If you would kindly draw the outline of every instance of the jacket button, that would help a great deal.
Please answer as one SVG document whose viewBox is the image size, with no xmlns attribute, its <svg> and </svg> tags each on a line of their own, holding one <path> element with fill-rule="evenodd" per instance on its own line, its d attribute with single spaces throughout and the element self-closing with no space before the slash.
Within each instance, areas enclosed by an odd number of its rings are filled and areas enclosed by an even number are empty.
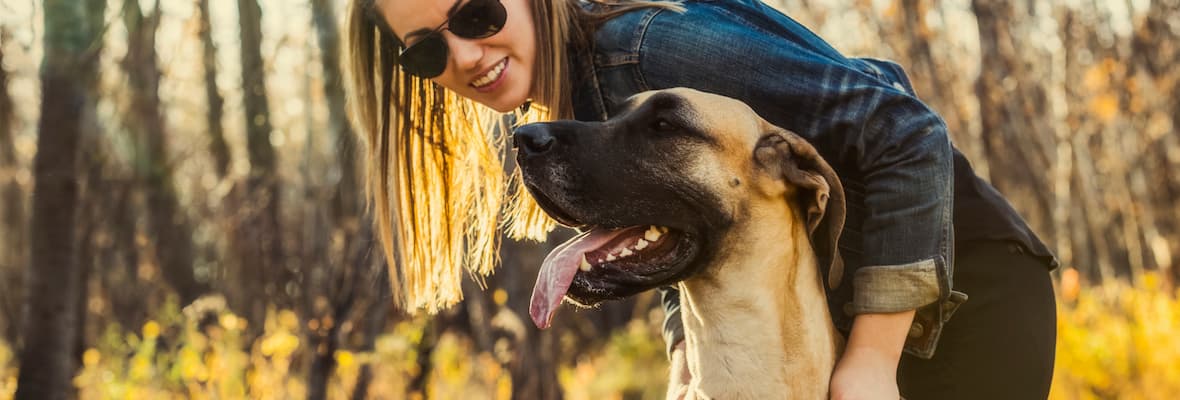
<svg viewBox="0 0 1180 400">
<path fill-rule="evenodd" d="M 912 339 L 916 339 L 921 337 L 924 333 L 924 329 L 923 325 L 919 322 L 914 322 L 911 326 L 908 333 L 908 337 Z"/>
</svg>

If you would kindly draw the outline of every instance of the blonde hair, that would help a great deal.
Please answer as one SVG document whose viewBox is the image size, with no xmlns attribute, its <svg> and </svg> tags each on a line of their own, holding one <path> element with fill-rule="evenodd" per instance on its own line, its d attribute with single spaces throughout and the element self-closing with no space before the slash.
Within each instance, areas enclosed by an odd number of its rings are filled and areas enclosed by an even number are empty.
<svg viewBox="0 0 1180 400">
<path fill-rule="evenodd" d="M 490 273 L 498 262 L 499 230 L 502 226 L 512 238 L 542 240 L 554 226 L 523 188 L 518 172 L 506 177 L 504 159 L 508 128 L 500 113 L 461 97 L 430 81 L 404 73 L 396 66 L 400 42 L 376 12 L 371 0 L 353 0 L 348 11 L 346 59 L 352 116 L 365 148 L 365 189 L 382 249 L 390 265 L 394 297 L 402 308 L 411 312 L 424 309 L 432 313 L 462 300 L 462 272 L 465 268 L 476 280 Z M 600 22 L 632 9 L 651 6 L 680 9 L 677 3 L 655 0 L 627 0 L 600 5 L 594 13 L 583 10 L 576 0 L 530 0 L 537 31 L 534 104 L 529 112 L 516 112 L 516 123 L 572 118 L 571 86 L 566 64 L 566 44 L 587 45 L 591 29 Z"/>
</svg>

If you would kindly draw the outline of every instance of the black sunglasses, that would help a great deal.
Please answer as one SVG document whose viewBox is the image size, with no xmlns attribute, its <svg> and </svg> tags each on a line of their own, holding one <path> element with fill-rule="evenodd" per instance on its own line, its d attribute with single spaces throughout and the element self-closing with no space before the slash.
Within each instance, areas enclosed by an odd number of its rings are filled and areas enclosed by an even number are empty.
<svg viewBox="0 0 1180 400">
<path fill-rule="evenodd" d="M 477 39 L 489 37 L 499 32 L 504 26 L 506 19 L 506 10 L 499 0 L 470 0 L 453 12 L 443 24 L 428 33 L 420 40 L 399 52 L 399 63 L 405 72 L 427 79 L 436 77 L 442 74 L 447 67 L 448 47 L 445 39 L 441 34 L 442 30 L 447 29 L 457 36 L 468 39 Z"/>
</svg>

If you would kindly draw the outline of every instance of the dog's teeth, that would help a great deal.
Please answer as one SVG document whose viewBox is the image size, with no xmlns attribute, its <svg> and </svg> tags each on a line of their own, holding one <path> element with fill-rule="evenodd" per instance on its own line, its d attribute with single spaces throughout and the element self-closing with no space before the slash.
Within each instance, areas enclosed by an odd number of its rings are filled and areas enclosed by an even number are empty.
<svg viewBox="0 0 1180 400">
<path fill-rule="evenodd" d="M 640 238 L 634 246 L 634 250 L 642 250 L 648 246 L 649 242 L 648 241 Z"/>
<path fill-rule="evenodd" d="M 581 262 L 579 267 L 581 271 L 587 272 L 591 270 L 591 265 L 585 255 L 583 255 Z"/>
<path fill-rule="evenodd" d="M 620 257 L 624 257 L 632 255 L 634 253 L 629 249 L 625 248 L 619 253 Z"/>
<path fill-rule="evenodd" d="M 652 226 L 644 232 L 644 239 L 650 242 L 654 242 L 659 240 L 663 233 L 656 226 Z"/>
<path fill-rule="evenodd" d="M 666 234 L 668 232 L 668 228 L 662 226 L 658 226 L 660 227 L 657 227 L 658 232 L 662 234 Z"/>
<path fill-rule="evenodd" d="M 613 254 L 608 254 L 607 258 L 606 256 L 606 261 L 613 261 L 617 259 L 617 257 Z"/>
</svg>

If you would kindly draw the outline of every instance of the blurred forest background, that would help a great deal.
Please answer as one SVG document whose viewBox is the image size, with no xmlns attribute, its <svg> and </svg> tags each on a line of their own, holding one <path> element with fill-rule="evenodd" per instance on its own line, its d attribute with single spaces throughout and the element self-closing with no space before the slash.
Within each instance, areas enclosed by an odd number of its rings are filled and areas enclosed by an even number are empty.
<svg viewBox="0 0 1180 400">
<path fill-rule="evenodd" d="M 0 0 L 0 399 L 109 398 L 662 399 L 667 366 L 658 327 L 662 313 L 650 294 L 589 312 L 563 312 L 544 333 L 528 324 L 527 305 L 536 270 L 551 244 L 505 242 L 502 268 L 481 287 L 470 281 L 463 304 L 434 317 L 412 316 L 391 306 L 386 269 L 364 215 L 340 72 L 342 0 Z M 946 118 L 955 141 L 985 176 L 1007 195 L 1063 260 L 1057 276 L 1060 319 L 1054 399 L 1180 399 L 1180 308 L 1176 288 L 1180 272 L 1180 101 L 1180 0 L 781 0 L 777 5 L 850 55 L 895 59 L 908 69 L 920 95 Z"/>
</svg>

